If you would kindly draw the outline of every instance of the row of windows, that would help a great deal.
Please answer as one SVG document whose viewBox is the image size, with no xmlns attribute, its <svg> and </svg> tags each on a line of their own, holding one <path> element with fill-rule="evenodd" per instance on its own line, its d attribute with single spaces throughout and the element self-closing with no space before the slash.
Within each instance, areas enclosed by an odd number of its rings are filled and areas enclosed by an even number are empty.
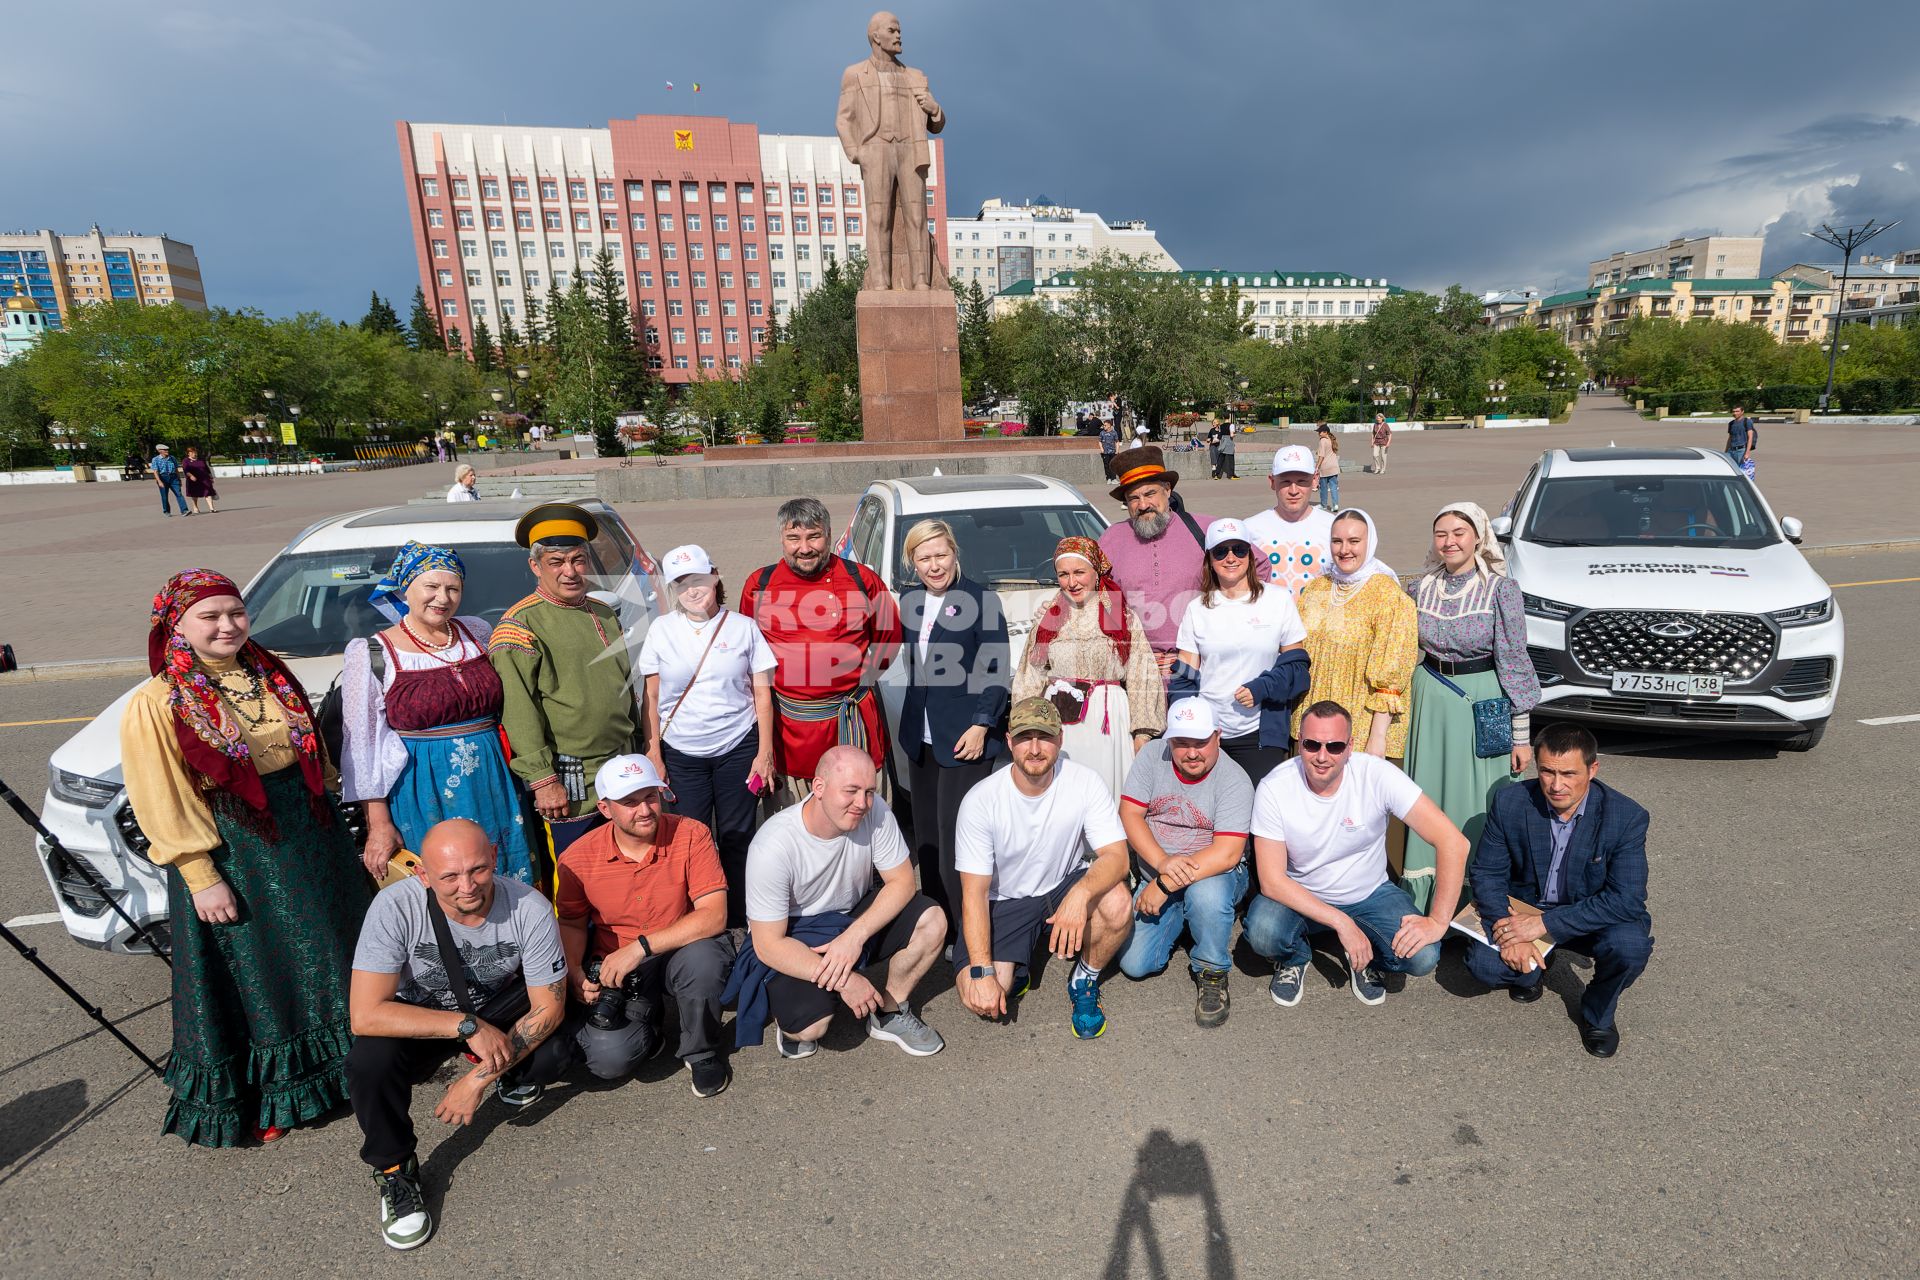
<svg viewBox="0 0 1920 1280">
<path fill-rule="evenodd" d="M 787 204 L 834 206 L 837 187 L 829 184 L 790 183 L 784 186 Z M 614 181 L 573 179 L 566 182 L 568 200 L 579 202 L 587 201 L 590 184 L 602 204 L 612 204 L 616 199 L 617 185 Z M 684 180 L 678 184 L 679 201 L 684 205 L 700 202 L 703 183 Z M 656 179 L 650 185 L 655 204 L 671 203 L 675 194 L 675 183 Z M 716 205 L 728 202 L 729 184 L 722 182 L 704 183 L 707 203 Z M 533 183 L 527 179 L 509 179 L 507 189 L 513 200 L 531 200 Z M 849 184 L 837 188 L 841 204 L 848 208 L 861 207 L 861 187 Z M 452 198 L 472 198 L 474 184 L 466 177 L 449 178 L 449 190 Z M 649 183 L 629 180 L 625 185 L 628 203 L 644 203 L 649 193 Z M 478 180 L 481 199 L 499 199 L 502 191 L 499 179 L 485 178 Z M 541 200 L 559 200 L 560 180 L 538 179 L 538 189 Z M 751 183 L 732 184 L 734 201 L 742 205 L 754 202 L 755 189 Z M 421 178 L 422 195 L 438 199 L 442 185 L 438 177 Z M 769 182 L 764 188 L 768 205 L 782 202 L 783 183 Z"/>
<path fill-rule="evenodd" d="M 1000 234 L 1000 238 L 1004 243 L 1016 240 L 1023 241 L 1029 240 L 1029 232 L 1025 230 L 1013 231 L 1004 229 Z M 971 242 L 979 242 L 982 234 L 977 231 L 967 232 L 956 230 L 951 233 L 956 244 L 964 240 Z M 1058 239 L 1066 243 L 1074 243 L 1074 233 L 1070 232 L 1059 233 L 1047 232 L 1045 241 L 1054 242 Z"/>
<path fill-rule="evenodd" d="M 726 367 L 731 370 L 740 370 L 743 366 L 741 356 L 730 354 L 725 359 Z M 687 355 L 675 355 L 672 360 L 672 368 L 679 370 L 690 369 Z M 703 355 L 699 357 L 699 367 L 705 370 L 714 370 L 716 366 L 715 356 Z M 660 356 L 650 355 L 647 362 L 650 369 L 659 370 L 665 366 Z"/>
<path fill-rule="evenodd" d="M 542 288 L 542 272 L 528 268 L 522 273 L 525 286 L 530 292 Z M 514 288 L 513 272 L 497 269 L 493 274 L 496 288 Z M 441 289 L 452 289 L 456 283 L 453 270 L 441 268 L 437 272 L 437 281 Z M 481 288 L 484 278 L 479 269 L 465 269 L 464 278 L 468 288 Z M 636 272 L 638 288 L 651 289 L 654 285 L 654 275 L 649 269 Z M 747 301 L 747 315 L 758 317 L 764 314 L 764 303 L 758 297 Z M 734 288 L 735 278 L 732 272 L 720 272 L 716 284 L 721 290 Z M 721 314 L 727 316 L 737 315 L 737 302 L 733 299 L 722 299 Z M 680 272 L 665 272 L 665 287 L 678 288 L 681 282 Z M 748 272 L 745 281 L 746 289 L 757 290 L 760 286 L 760 273 Z M 570 278 L 565 270 L 555 270 L 554 287 L 566 288 Z M 695 315 L 710 315 L 709 300 L 695 300 Z M 692 287 L 705 288 L 707 284 L 706 272 L 693 272 Z M 683 302 L 677 298 L 668 302 L 670 316 L 682 314 Z M 642 300 L 643 314 L 651 315 L 655 304 L 652 300 Z M 785 273 L 775 273 L 775 287 L 785 287 Z M 582 272 L 583 279 L 590 280 L 591 272 Z"/>
</svg>

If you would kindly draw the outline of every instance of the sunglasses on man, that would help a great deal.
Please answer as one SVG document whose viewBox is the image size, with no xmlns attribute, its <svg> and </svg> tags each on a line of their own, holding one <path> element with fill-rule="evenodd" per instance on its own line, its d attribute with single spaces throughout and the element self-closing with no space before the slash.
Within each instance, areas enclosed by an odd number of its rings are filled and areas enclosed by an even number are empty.
<svg viewBox="0 0 1920 1280">
<path fill-rule="evenodd" d="M 1330 755 L 1337 756 L 1344 753 L 1351 744 L 1347 741 L 1321 741 L 1303 738 L 1298 741 L 1302 754 L 1316 754 L 1323 751 Z"/>
<path fill-rule="evenodd" d="M 1238 559 L 1250 558 L 1251 552 L 1250 544 L 1242 541 L 1228 541 L 1211 548 L 1208 552 L 1209 557 L 1216 562 L 1231 558 Z"/>
</svg>

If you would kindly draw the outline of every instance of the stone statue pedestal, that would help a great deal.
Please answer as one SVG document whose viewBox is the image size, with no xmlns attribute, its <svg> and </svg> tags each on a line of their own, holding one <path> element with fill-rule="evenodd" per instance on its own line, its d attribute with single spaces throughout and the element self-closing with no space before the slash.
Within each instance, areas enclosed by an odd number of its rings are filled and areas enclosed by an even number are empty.
<svg viewBox="0 0 1920 1280">
<path fill-rule="evenodd" d="M 871 442 L 962 440 L 964 436 L 956 299 L 950 291 L 940 290 L 863 290 L 857 295 L 856 314 L 864 441 Z"/>
</svg>

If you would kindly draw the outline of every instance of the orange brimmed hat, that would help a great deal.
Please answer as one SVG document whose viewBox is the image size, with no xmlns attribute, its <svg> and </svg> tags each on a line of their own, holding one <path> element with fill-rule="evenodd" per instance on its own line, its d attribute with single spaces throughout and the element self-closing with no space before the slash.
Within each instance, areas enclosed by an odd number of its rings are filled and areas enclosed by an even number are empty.
<svg viewBox="0 0 1920 1280">
<path fill-rule="evenodd" d="M 1112 474 L 1119 483 L 1109 493 L 1115 500 L 1124 502 L 1130 489 L 1140 484 L 1150 482 L 1165 483 L 1170 489 L 1178 483 L 1178 473 L 1165 468 L 1162 450 L 1157 446 L 1147 445 L 1120 452 L 1114 457 Z"/>
<path fill-rule="evenodd" d="M 530 548 L 537 542 L 569 547 L 584 545 L 597 536 L 598 526 L 595 517 L 576 504 L 557 502 L 537 505 L 522 516 L 515 527 L 515 540 L 521 547 Z"/>
</svg>

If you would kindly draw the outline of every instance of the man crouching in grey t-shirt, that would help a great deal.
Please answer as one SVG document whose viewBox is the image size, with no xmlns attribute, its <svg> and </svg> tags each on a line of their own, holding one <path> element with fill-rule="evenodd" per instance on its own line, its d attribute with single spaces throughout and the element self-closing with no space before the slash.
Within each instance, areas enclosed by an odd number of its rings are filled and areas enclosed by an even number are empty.
<svg viewBox="0 0 1920 1280">
<path fill-rule="evenodd" d="M 395 1249 L 410 1249 L 427 1241 L 434 1225 L 421 1191 L 410 1107 L 412 1090 L 458 1050 L 478 1064 L 448 1087 L 434 1114 L 451 1125 L 469 1124 L 491 1085 L 510 1106 L 529 1106 L 571 1059 L 567 1042 L 550 1038 L 564 1014 L 566 964 L 552 906 L 540 893 L 518 882 L 494 876 L 496 852 L 480 825 L 451 818 L 432 827 L 422 839 L 418 877 L 389 886 L 374 898 L 358 938 L 350 987 L 351 1024 L 355 1039 L 348 1062 L 350 1101 L 365 1138 L 361 1151 L 381 1189 L 381 1235 Z M 445 935 L 455 953 L 450 958 L 437 939 Z"/>
</svg>

